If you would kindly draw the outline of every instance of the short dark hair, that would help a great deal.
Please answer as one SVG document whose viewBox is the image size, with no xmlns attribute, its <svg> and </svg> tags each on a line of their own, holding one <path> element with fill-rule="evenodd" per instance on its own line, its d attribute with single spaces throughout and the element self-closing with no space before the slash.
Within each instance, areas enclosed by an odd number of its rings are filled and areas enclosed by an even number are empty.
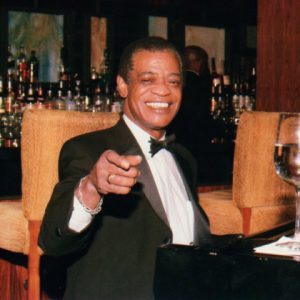
<svg viewBox="0 0 300 300">
<path fill-rule="evenodd" d="M 190 45 L 185 47 L 184 52 L 184 59 L 183 57 L 185 68 L 190 68 L 193 60 L 200 61 L 202 62 L 200 68 L 199 73 L 204 75 L 205 74 L 210 74 L 208 60 L 209 58 L 208 53 L 202 48 L 198 46 L 194 45 Z"/>
<path fill-rule="evenodd" d="M 138 52 L 143 50 L 155 52 L 156 51 L 168 51 L 173 52 L 176 56 L 179 62 L 180 66 L 180 71 L 182 74 L 182 59 L 180 53 L 172 43 L 163 38 L 154 36 L 149 36 L 151 37 L 146 37 L 135 41 L 127 45 L 121 56 L 119 66 L 118 73 L 127 83 L 129 79 L 129 71 L 133 69 L 133 58 L 134 54 Z"/>
</svg>

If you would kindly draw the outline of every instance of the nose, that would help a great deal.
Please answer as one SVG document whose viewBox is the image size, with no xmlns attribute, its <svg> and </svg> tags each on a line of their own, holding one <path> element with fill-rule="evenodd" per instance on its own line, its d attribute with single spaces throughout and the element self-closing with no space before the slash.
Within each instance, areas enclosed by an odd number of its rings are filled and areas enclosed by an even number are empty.
<svg viewBox="0 0 300 300">
<path fill-rule="evenodd" d="M 161 82 L 157 84 L 152 88 L 152 93 L 161 97 L 163 97 L 167 96 L 171 94 L 171 90 L 169 86 L 164 82 Z"/>
</svg>

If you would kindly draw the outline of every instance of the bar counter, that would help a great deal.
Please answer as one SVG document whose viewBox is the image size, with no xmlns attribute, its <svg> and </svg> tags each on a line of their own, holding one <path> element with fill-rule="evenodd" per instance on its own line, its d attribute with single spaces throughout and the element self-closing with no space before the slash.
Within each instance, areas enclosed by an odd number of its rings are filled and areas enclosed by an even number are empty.
<svg viewBox="0 0 300 300">
<path fill-rule="evenodd" d="M 265 233 L 245 238 L 238 236 L 223 236 L 215 237 L 216 241 L 211 248 L 206 248 L 187 246 L 166 245 L 159 248 L 157 258 L 155 282 L 155 292 L 156 300 L 177 299 L 192 300 L 190 299 L 231 300 L 268 300 L 299 299 L 300 291 L 300 266 L 299 257 L 292 257 L 258 254 L 253 252 L 253 247 L 271 242 L 283 235 L 289 235 L 293 233 L 294 223 L 290 222 Z"/>
</svg>

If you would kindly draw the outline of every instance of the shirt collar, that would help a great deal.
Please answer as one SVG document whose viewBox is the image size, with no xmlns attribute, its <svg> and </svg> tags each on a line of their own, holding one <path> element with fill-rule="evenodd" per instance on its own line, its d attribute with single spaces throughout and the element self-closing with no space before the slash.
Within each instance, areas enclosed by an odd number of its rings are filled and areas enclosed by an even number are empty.
<svg viewBox="0 0 300 300">
<path fill-rule="evenodd" d="M 151 135 L 145 131 L 131 120 L 124 114 L 123 115 L 123 119 L 126 124 L 127 125 L 137 141 L 144 154 L 147 159 L 151 158 L 150 149 L 150 139 Z M 164 140 L 165 138 L 165 133 L 162 138 L 159 140 Z"/>
</svg>

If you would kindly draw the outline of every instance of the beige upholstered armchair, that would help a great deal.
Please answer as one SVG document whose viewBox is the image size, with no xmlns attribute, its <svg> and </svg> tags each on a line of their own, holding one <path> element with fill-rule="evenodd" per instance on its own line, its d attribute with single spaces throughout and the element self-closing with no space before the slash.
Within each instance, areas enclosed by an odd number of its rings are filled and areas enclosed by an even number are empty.
<svg viewBox="0 0 300 300">
<path fill-rule="evenodd" d="M 201 193 L 199 199 L 201 205 L 207 213 L 211 223 L 212 232 L 216 234 L 239 233 L 243 233 L 247 235 L 268 229 L 283 222 L 295 219 L 294 188 L 281 180 L 276 174 L 273 159 L 274 146 L 279 113 L 269 112 L 260 112 L 244 112 L 241 117 L 236 138 L 235 145 L 233 173 L 233 182 L 232 189 Z"/>
<path fill-rule="evenodd" d="M 28 293 L 27 298 L 31 300 L 40 298 L 40 287 L 39 266 L 41 251 L 38 247 L 37 242 L 39 231 L 45 208 L 51 195 L 54 186 L 58 179 L 58 158 L 60 149 L 63 143 L 71 137 L 91 131 L 104 129 L 113 126 L 118 120 L 120 116 L 116 113 L 96 113 L 76 112 L 49 110 L 27 110 L 24 114 L 22 128 L 21 160 L 22 168 L 22 199 L 11 201 L 0 201 L 0 248 L 15 253 L 20 253 L 28 256 Z"/>
</svg>

